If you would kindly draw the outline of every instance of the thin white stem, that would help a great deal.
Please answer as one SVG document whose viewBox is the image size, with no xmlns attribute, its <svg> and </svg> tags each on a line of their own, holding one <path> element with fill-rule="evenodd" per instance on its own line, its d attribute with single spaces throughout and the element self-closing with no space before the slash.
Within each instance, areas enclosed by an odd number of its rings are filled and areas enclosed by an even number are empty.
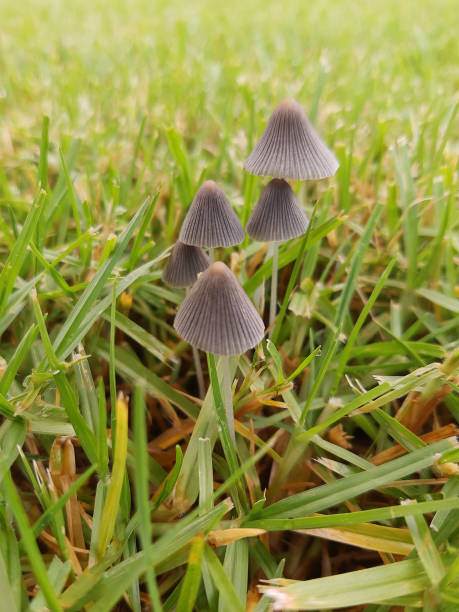
<svg viewBox="0 0 459 612">
<path fill-rule="evenodd" d="M 272 247 L 272 266 L 271 289 L 270 307 L 269 320 L 269 325 L 270 329 L 269 336 L 271 337 L 273 330 L 273 324 L 276 316 L 277 310 L 277 300 L 278 278 L 278 244 L 273 242 Z"/>
<path fill-rule="evenodd" d="M 222 371 L 223 377 L 222 383 L 223 391 L 223 398 L 227 420 L 230 433 L 233 442 L 235 445 L 234 411 L 233 410 L 232 385 L 230 370 L 230 360 L 229 356 L 221 356 Z"/>
<path fill-rule="evenodd" d="M 211 263 L 214 263 L 215 259 L 214 247 L 209 247 L 209 258 Z"/>
<path fill-rule="evenodd" d="M 266 297 L 265 294 L 266 280 L 264 276 L 259 286 L 254 292 L 253 297 L 255 304 L 259 312 L 263 317 L 263 313 L 265 305 L 265 301 Z M 272 244 L 269 242 L 265 252 L 264 258 L 264 262 L 267 262 L 272 256 Z"/>
</svg>

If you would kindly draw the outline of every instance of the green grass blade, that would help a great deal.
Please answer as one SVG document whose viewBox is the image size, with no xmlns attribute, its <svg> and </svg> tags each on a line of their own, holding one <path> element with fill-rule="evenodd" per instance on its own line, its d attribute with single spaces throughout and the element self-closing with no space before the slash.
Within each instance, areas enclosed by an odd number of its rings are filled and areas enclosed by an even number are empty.
<svg viewBox="0 0 459 612">
<path fill-rule="evenodd" d="M 11 586 L 10 585 L 10 579 L 8 575 L 7 568 L 4 561 L 2 554 L 0 550 L 0 591 L 2 595 L 2 605 L 4 610 L 8 610 L 8 612 L 20 612 L 20 608 L 18 607 L 15 595 Z"/>
<path fill-rule="evenodd" d="M 71 561 L 62 562 L 58 557 L 54 557 L 48 569 L 49 578 L 56 594 L 59 595 L 63 589 L 68 578 L 71 568 Z M 30 604 L 30 612 L 40 612 L 47 606 L 42 592 L 39 592 Z"/>
<path fill-rule="evenodd" d="M 10 253 L 0 274 L 0 317 L 2 317 L 5 313 L 7 303 L 24 261 L 26 251 L 32 239 L 33 234 L 36 229 L 39 219 L 43 212 L 46 201 L 46 193 L 42 190 L 34 200 L 21 231 L 13 248 Z"/>
<path fill-rule="evenodd" d="M 227 545 L 224 560 L 223 567 L 231 582 L 236 592 L 238 599 L 244 607 L 246 601 L 247 595 L 249 568 L 249 553 L 248 542 L 245 540 L 239 540 Z M 232 612 L 233 608 L 220 598 L 219 605 L 219 612 Z"/>
<path fill-rule="evenodd" d="M 277 531 L 303 529 L 316 529 L 356 525 L 376 521 L 383 521 L 405 517 L 459 509 L 459 500 L 454 498 L 415 503 L 411 508 L 405 505 L 391 506 L 367 510 L 318 516 L 308 516 L 296 518 L 258 518 L 264 511 L 254 513 L 255 518 L 241 522 L 244 527 L 250 528 L 265 529 L 269 531 Z M 304 513 L 309 515 L 309 508 L 305 508 Z"/>
<path fill-rule="evenodd" d="M 3 482 L 3 487 L 5 495 L 12 512 L 20 534 L 31 565 L 46 602 L 49 608 L 52 612 L 61 612 L 62 609 L 59 603 L 58 597 L 50 580 L 32 529 L 30 526 L 28 518 L 9 472 L 4 475 Z"/>
<path fill-rule="evenodd" d="M 213 476 L 212 453 L 211 443 L 209 438 L 200 438 L 198 448 L 198 464 L 199 486 L 199 504 L 202 514 L 209 511 L 213 505 L 212 495 L 213 491 Z"/>
<path fill-rule="evenodd" d="M 25 420 L 17 420 L 8 422 L 3 424 L 0 433 L 0 447 L 1 451 L 0 456 L 0 484 L 18 455 L 19 449 L 23 445 L 27 430 Z"/>
<path fill-rule="evenodd" d="M 423 516 L 419 514 L 406 515 L 406 522 L 411 534 L 417 552 L 427 575 L 433 587 L 437 587 L 445 575 L 445 568 L 438 550 L 435 545 L 428 527 Z M 416 500 L 406 500 L 403 502 L 406 506 L 417 505 Z"/>
<path fill-rule="evenodd" d="M 225 571 L 214 551 L 207 545 L 204 547 L 204 557 L 210 573 L 219 593 L 219 601 L 222 601 L 227 608 L 235 612 L 244 612 L 245 606 L 241 603 L 237 593 L 229 577 Z"/>
<path fill-rule="evenodd" d="M 42 314 L 35 289 L 33 290 L 31 298 L 34 311 L 46 355 L 50 364 L 54 371 L 53 375 L 60 393 L 62 402 L 71 423 L 74 428 L 87 455 L 94 464 L 97 460 L 95 439 L 94 435 L 79 412 L 78 401 L 73 390 L 61 368 L 61 364 L 59 363 L 47 331 L 45 320 Z"/>
<path fill-rule="evenodd" d="M 146 408 L 143 389 L 137 386 L 134 390 L 133 402 L 134 420 L 134 435 L 136 468 L 134 474 L 136 505 L 139 518 L 139 528 L 140 538 L 145 556 L 148 562 L 146 569 L 146 579 L 152 607 L 159 612 L 162 610 L 157 584 L 153 568 L 152 545 L 152 532 L 150 518 L 150 509 L 148 485 L 149 483 L 148 472 L 147 439 L 145 417 Z"/>
<path fill-rule="evenodd" d="M 193 612 L 196 599 L 201 580 L 202 566 L 202 560 L 205 543 L 203 537 L 196 536 L 192 542 L 189 555 L 187 570 L 181 586 L 180 594 L 176 608 L 176 612 Z"/>
<path fill-rule="evenodd" d="M 364 257 L 378 221 L 381 215 L 383 208 L 383 204 L 377 204 L 373 210 L 358 243 L 356 250 L 353 256 L 351 266 L 344 286 L 341 295 L 335 319 L 335 324 L 337 327 L 344 324 L 350 301 L 354 292 L 357 281 L 358 275 L 362 266 Z"/>
<path fill-rule="evenodd" d="M 219 380 L 214 355 L 210 353 L 207 353 L 208 366 L 212 392 L 214 400 L 214 404 L 220 439 L 224 453 L 230 472 L 234 472 L 238 470 L 239 465 L 236 453 L 230 433 Z M 242 504 L 247 503 L 244 490 L 240 482 L 233 491 L 235 505 L 238 511 L 242 513 L 243 509 Z"/>
<path fill-rule="evenodd" d="M 421 593 L 428 584 L 428 580 L 419 561 L 410 560 L 328 577 L 315 579 L 303 582 L 279 579 L 271 581 L 270 586 L 262 586 L 261 590 L 274 600 L 276 606 L 283 610 L 296 610 L 301 609 L 314 610 L 331 609 L 358 605 L 375 602 L 383 602 L 388 599 L 416 593 Z"/>
<path fill-rule="evenodd" d="M 350 352 L 356 341 L 359 333 L 366 319 L 391 273 L 396 261 L 394 257 L 388 265 L 379 279 L 363 308 L 339 356 L 338 365 L 334 377 L 330 394 L 335 396 L 339 384 L 350 356 Z"/>
<path fill-rule="evenodd" d="M 111 479 L 109 484 L 101 521 L 97 550 L 99 558 L 102 558 L 112 538 L 118 513 L 119 503 L 124 479 L 127 453 L 128 423 L 128 409 L 127 404 L 123 397 L 119 397 L 116 402 L 116 435 L 117 443 L 115 449 Z"/>
<path fill-rule="evenodd" d="M 436 454 L 446 451 L 452 444 L 452 440 L 443 440 L 371 469 L 328 484 L 322 485 L 306 492 L 293 495 L 288 498 L 275 503 L 261 511 L 261 515 L 267 518 L 272 516 L 285 517 L 292 517 L 317 512 L 358 495 L 366 491 L 376 488 L 393 480 L 399 479 L 426 467 L 431 466 L 435 460 Z"/>
<path fill-rule="evenodd" d="M 278 338 L 284 319 L 292 292 L 303 262 L 304 253 L 310 237 L 312 225 L 314 220 L 319 201 L 317 201 L 313 209 L 306 233 L 301 242 L 300 248 L 297 256 L 294 265 L 282 303 L 274 327 L 271 337 L 271 341 L 276 345 Z"/>
<path fill-rule="evenodd" d="M 116 246 L 114 250 L 97 272 L 81 296 L 60 330 L 53 344 L 55 352 L 59 359 L 63 359 L 78 334 L 79 327 L 104 288 L 106 281 L 125 251 L 126 247 L 136 228 L 140 223 L 148 207 L 149 201 L 147 198 L 140 207 L 118 238 Z"/>
</svg>

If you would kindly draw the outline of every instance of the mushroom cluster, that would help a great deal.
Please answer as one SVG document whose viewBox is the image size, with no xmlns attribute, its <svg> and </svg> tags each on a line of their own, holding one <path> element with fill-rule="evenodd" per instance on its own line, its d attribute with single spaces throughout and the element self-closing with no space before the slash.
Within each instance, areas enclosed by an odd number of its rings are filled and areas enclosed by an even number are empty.
<svg viewBox="0 0 459 612">
<path fill-rule="evenodd" d="M 187 294 L 175 317 L 174 326 L 178 334 L 192 345 L 195 364 L 201 397 L 203 396 L 203 379 L 198 349 L 221 356 L 223 375 L 223 393 L 229 431 L 235 441 L 233 410 L 229 362 L 229 355 L 239 355 L 254 347 L 262 340 L 264 333 L 263 321 L 231 270 L 222 262 L 211 263 L 214 258 L 214 248 L 233 246 L 242 242 L 245 234 L 239 220 L 224 193 L 214 181 L 204 181 L 196 193 L 182 225 L 178 240 L 172 251 L 163 273 L 163 281 L 174 287 L 192 287 Z M 202 247 L 208 247 L 210 258 L 204 251 Z"/>
<path fill-rule="evenodd" d="M 294 99 L 284 99 L 274 110 L 258 142 L 244 164 L 244 168 L 251 174 L 274 177 L 265 187 L 246 227 L 248 235 L 258 241 L 271 242 L 272 266 L 270 313 L 269 324 L 271 329 L 275 318 L 277 307 L 278 248 L 279 243 L 299 236 L 306 232 L 308 220 L 287 180 L 308 180 L 329 177 L 335 173 L 339 165 L 334 155 L 323 142 L 315 130 L 302 107 Z"/>
<path fill-rule="evenodd" d="M 203 393 L 203 379 L 198 349 L 221 356 L 223 375 L 223 394 L 230 435 L 235 440 L 229 356 L 241 354 L 254 347 L 262 340 L 265 330 L 263 321 L 231 270 L 223 262 L 214 262 L 214 248 L 229 247 L 242 243 L 245 231 L 224 193 L 214 181 L 208 180 L 203 183 L 196 193 L 182 225 L 179 235 L 163 273 L 163 281 L 174 287 L 191 287 L 175 317 L 174 326 L 178 334 L 192 345 L 201 397 Z M 246 226 L 247 234 L 255 240 L 272 243 L 271 250 L 273 263 L 269 322 L 271 328 L 275 318 L 277 306 L 278 244 L 304 234 L 308 226 L 308 220 L 287 180 L 309 180 L 332 176 L 339 166 L 336 158 L 319 137 L 301 106 L 295 100 L 287 99 L 279 104 L 272 114 L 261 137 L 243 167 L 252 174 L 273 177 L 263 190 Z M 202 249 L 209 248 L 209 256 Z"/>
</svg>

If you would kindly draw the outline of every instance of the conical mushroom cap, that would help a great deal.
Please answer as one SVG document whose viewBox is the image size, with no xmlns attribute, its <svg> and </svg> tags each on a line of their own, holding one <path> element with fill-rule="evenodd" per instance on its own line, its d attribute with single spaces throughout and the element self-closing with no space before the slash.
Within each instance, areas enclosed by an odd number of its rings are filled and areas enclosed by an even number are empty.
<svg viewBox="0 0 459 612">
<path fill-rule="evenodd" d="M 192 285 L 196 280 L 198 274 L 210 266 L 210 260 L 208 256 L 202 248 L 184 244 L 178 240 L 174 246 L 164 269 L 162 277 L 163 281 L 172 287 L 186 287 Z"/>
<path fill-rule="evenodd" d="M 269 176 L 294 180 L 317 179 L 328 177 L 334 175 L 339 165 L 338 161 L 321 139 L 310 122 L 303 108 L 294 99 L 286 99 L 279 103 L 273 112 L 267 124 L 261 137 L 250 155 L 244 163 L 244 167 L 249 173 L 260 176 Z"/>
<path fill-rule="evenodd" d="M 186 244 L 204 247 L 228 247 L 241 243 L 244 238 L 244 231 L 238 218 L 222 190 L 218 187 L 214 181 L 205 181 L 197 192 L 185 218 L 180 232 L 179 239 Z"/>
<path fill-rule="evenodd" d="M 221 262 L 216 262 L 209 267 L 199 278 L 183 302 L 177 313 L 174 323 L 174 327 L 179 335 L 192 345 L 204 351 L 222 355 L 237 355 L 245 352 L 256 345 L 262 340 L 264 333 L 264 323 L 254 306 L 229 268 Z"/>
<path fill-rule="evenodd" d="M 297 201 L 290 185 L 284 179 L 273 179 L 265 187 L 250 217 L 246 227 L 247 234 L 252 238 L 259 241 L 284 241 L 302 235 L 308 228 L 308 219 Z"/>
</svg>

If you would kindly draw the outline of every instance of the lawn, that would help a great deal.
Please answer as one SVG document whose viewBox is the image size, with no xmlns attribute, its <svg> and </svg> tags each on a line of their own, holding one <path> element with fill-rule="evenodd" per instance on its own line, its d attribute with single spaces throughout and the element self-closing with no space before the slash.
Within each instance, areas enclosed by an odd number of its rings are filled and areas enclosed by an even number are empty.
<svg viewBox="0 0 459 612">
<path fill-rule="evenodd" d="M 98 0 L 69 3 L 56 0 L 2 0 L 0 11 L 0 611 L 10 612 L 51 610 L 220 612 L 347 609 L 369 612 L 419 609 L 452 612 L 459 609 L 459 343 L 458 72 L 457 3 L 452 0 L 279 2 Z M 272 249 L 246 236 L 239 246 L 216 249 L 215 258 L 228 264 L 267 322 L 271 303 L 277 315 L 270 337 L 242 356 L 229 358 L 236 436 L 233 443 L 224 414 L 226 361 L 199 352 L 206 393 L 201 398 L 193 350 L 173 329 L 174 316 L 186 293 L 162 282 L 162 271 L 196 191 L 205 180 L 214 180 L 224 190 L 244 228 L 267 180 L 242 170 L 275 106 L 284 98 L 296 98 L 341 164 L 334 178 L 290 183 L 310 222 L 307 233 L 279 245 L 278 299 L 271 301 Z"/>
</svg>

